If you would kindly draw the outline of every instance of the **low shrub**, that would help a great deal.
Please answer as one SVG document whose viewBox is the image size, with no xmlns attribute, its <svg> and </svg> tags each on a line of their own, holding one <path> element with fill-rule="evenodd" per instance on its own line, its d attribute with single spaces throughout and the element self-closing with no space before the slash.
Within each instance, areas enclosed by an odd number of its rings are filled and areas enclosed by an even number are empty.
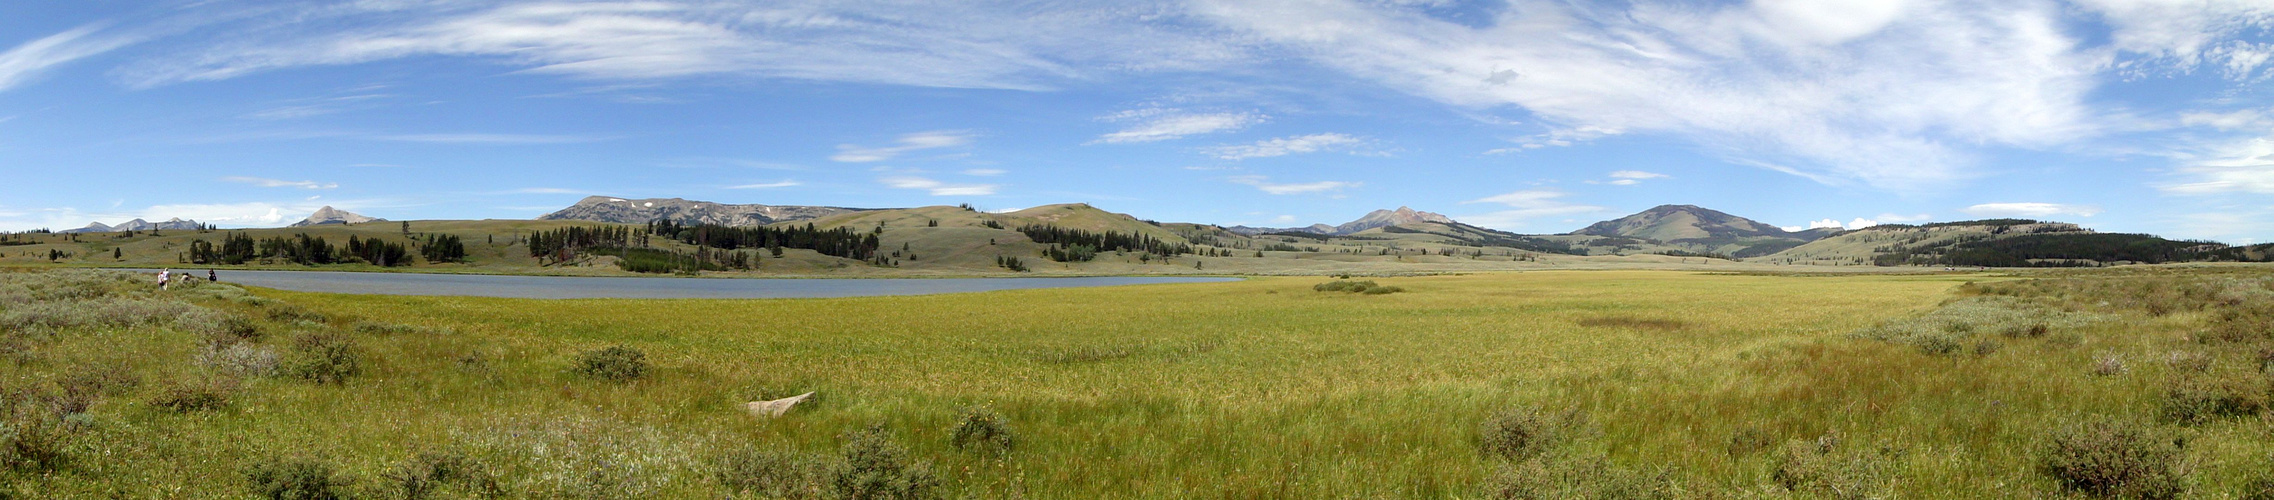
<svg viewBox="0 0 2274 500">
<path fill-rule="evenodd" d="M 260 497 L 276 500 L 335 500 L 349 497 L 351 481 L 337 473 L 336 468 L 330 463 L 311 459 L 270 457 L 255 462 L 245 469 L 244 473 L 251 489 Z"/>
<path fill-rule="evenodd" d="M 370 335 L 393 335 L 426 334 L 438 333 L 436 329 L 402 324 L 373 322 L 358 322 L 352 327 L 356 333 Z"/>
<path fill-rule="evenodd" d="M 1788 442 L 1778 455 L 1771 478 L 1776 484 L 1792 492 L 1844 499 L 1883 498 L 1898 478 L 1893 450 L 1853 446 L 1843 442 L 1836 434 L 1828 434 L 1813 440 L 1797 440 Z"/>
<path fill-rule="evenodd" d="M 618 345 L 581 353 L 576 360 L 576 371 L 583 375 L 613 382 L 622 383 L 638 379 L 644 376 L 649 369 L 644 352 L 631 347 Z"/>
<path fill-rule="evenodd" d="M 1768 432 L 1758 427 L 1746 426 L 1733 431 L 1728 441 L 1727 452 L 1732 457 L 1748 456 L 1768 449 L 1776 444 L 1773 436 Z"/>
<path fill-rule="evenodd" d="M 318 332 L 305 334 L 295 338 L 292 344 L 292 353 L 287 359 L 284 371 L 292 376 L 319 383 L 342 383 L 347 379 L 361 373 L 361 353 L 351 338 L 331 333 Z"/>
<path fill-rule="evenodd" d="M 823 483 L 831 469 L 824 459 L 807 455 L 758 449 L 753 447 L 729 453 L 716 460 L 713 473 L 715 479 L 735 493 L 761 498 L 804 500 L 824 498 Z"/>
<path fill-rule="evenodd" d="M 2009 326 L 2000 332 L 2003 335 L 2010 338 L 2043 338 L 2051 332 L 2049 326 L 2043 323 L 2027 323 L 2025 324 L 2014 324 Z"/>
<path fill-rule="evenodd" d="M 11 403 L 0 411 L 6 411 L 5 419 L 0 421 L 0 467 L 20 472 L 39 473 L 53 472 L 63 467 L 71 459 L 70 452 L 77 444 L 77 437 L 71 425 L 49 412 Z"/>
<path fill-rule="evenodd" d="M 1487 419 L 1481 426 L 1479 433 L 1479 446 L 1486 456 L 1514 461 L 1520 461 L 1539 456 L 1552 448 L 1570 440 L 1585 423 L 1586 417 L 1583 411 L 1574 408 L 1552 413 L 1544 412 L 1536 407 L 1519 407 L 1505 410 Z"/>
<path fill-rule="evenodd" d="M 2165 365 L 2175 372 L 2183 372 L 2202 373 L 2208 371 L 2214 363 L 2213 357 L 2207 353 L 2192 351 L 2173 351 L 2166 356 L 2164 360 Z"/>
<path fill-rule="evenodd" d="M 279 363 L 279 357 L 273 349 L 245 343 L 237 343 L 224 346 L 209 346 L 194 358 L 199 366 L 217 373 L 240 378 L 264 377 L 276 374 Z"/>
<path fill-rule="evenodd" d="M 2116 354 L 2105 354 L 2096 356 L 2092 372 L 2096 376 L 2111 376 L 2120 375 L 2128 371 L 2128 367 L 2121 356 Z"/>
<path fill-rule="evenodd" d="M 1675 480 L 1671 468 L 1638 469 L 1619 466 L 1599 457 L 1579 458 L 1541 457 L 1501 468 L 1493 477 L 1489 494 L 1491 498 L 1509 500 L 1554 500 L 1579 498 L 1594 499 L 1665 499 L 1682 498 L 1683 487 Z"/>
<path fill-rule="evenodd" d="M 909 500 L 938 498 L 940 481 L 928 462 L 912 459 L 906 449 L 893 440 L 886 429 L 880 425 L 848 435 L 843 451 L 843 459 L 831 468 L 829 476 L 830 490 L 839 498 L 847 500 Z"/>
<path fill-rule="evenodd" d="M 2186 425 L 2198 425 L 2222 418 L 2254 416 L 2264 411 L 2269 404 L 2265 380 L 2240 375 L 2228 377 L 2189 377 L 2176 379 L 2169 383 L 2160 402 L 2159 415 L 2164 421 Z"/>
<path fill-rule="evenodd" d="M 1974 344 L 1972 348 L 1972 353 L 1978 357 L 1986 357 L 1994 354 L 2003 347 L 2001 343 L 1991 339 L 1982 339 Z"/>
<path fill-rule="evenodd" d="M 237 315 L 205 310 L 198 314 L 187 315 L 177 320 L 176 325 L 186 331 L 198 334 L 205 338 L 208 344 L 225 345 L 241 342 L 258 340 L 264 335 L 258 324 L 248 318 Z"/>
<path fill-rule="evenodd" d="M 294 304 L 280 303 L 274 303 L 267 310 L 267 315 L 269 319 L 282 322 L 298 322 L 325 323 L 330 320 L 327 316 Z"/>
<path fill-rule="evenodd" d="M 2102 421 L 2075 426 L 2058 432 L 2049 439 L 2039 461 L 2038 470 L 2069 490 L 2093 495 L 2156 499 L 2176 498 L 2184 492 L 2191 465 L 2185 460 L 2184 441 L 2161 436 L 2141 426 L 2116 422 Z"/>
<path fill-rule="evenodd" d="M 966 410 L 958 425 L 951 432 L 951 444 L 954 448 L 969 450 L 985 450 L 1000 454 L 1009 454 L 1017 444 L 1017 437 L 1010 427 L 1008 420 L 998 412 L 986 407 L 974 407 Z"/>
<path fill-rule="evenodd" d="M 1376 295 L 1403 292 L 1403 288 L 1392 286 L 1384 286 L 1370 280 L 1359 281 L 1343 280 L 1338 280 L 1319 284 L 1314 286 L 1314 291 L 1331 292 L 1343 292 Z"/>
<path fill-rule="evenodd" d="M 233 380 L 219 380 L 178 384 L 161 389 L 149 402 L 151 406 L 178 413 L 186 413 L 224 409 L 229 405 L 237 387 Z"/>
<path fill-rule="evenodd" d="M 382 475 L 401 497 L 407 500 L 432 498 L 440 494 L 448 498 L 502 498 L 507 496 L 498 476 L 486 465 L 462 453 L 452 452 L 421 452 Z"/>
</svg>

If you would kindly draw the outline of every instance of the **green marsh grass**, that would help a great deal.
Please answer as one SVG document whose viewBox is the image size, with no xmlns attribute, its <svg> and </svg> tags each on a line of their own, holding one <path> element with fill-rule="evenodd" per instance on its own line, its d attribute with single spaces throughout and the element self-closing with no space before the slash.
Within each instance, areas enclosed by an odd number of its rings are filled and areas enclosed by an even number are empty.
<svg viewBox="0 0 2274 500">
<path fill-rule="evenodd" d="M 214 288 L 164 294 L 138 288 L 88 297 L 33 281 L 88 278 L 0 272 L 0 321 L 18 317 L 23 363 L 0 364 L 9 388 L 43 386 L 82 366 L 119 362 L 148 383 L 88 407 L 76 458 L 58 473 L 6 475 L 17 491 L 96 497 L 112 491 L 171 491 L 194 497 L 251 495 L 244 471 L 270 456 L 332 465 L 347 488 L 371 497 L 393 492 L 424 455 L 445 449 L 484 470 L 507 497 L 720 497 L 736 490 L 827 496 L 851 449 L 874 450 L 905 470 L 923 463 L 944 497 L 1109 498 L 1483 498 L 1514 491 L 1692 496 L 1812 495 L 1846 477 L 1896 497 L 2061 494 L 2061 482 L 2039 470 L 2048 441 L 2059 431 L 2111 417 L 2153 423 L 2176 376 L 2226 381 L 2260 365 L 2252 340 L 2197 341 L 2227 307 L 2186 302 L 2256 294 L 2245 277 L 2053 275 L 2045 283 L 1956 276 L 1772 277 L 1614 271 L 1395 278 L 1403 294 L 1310 293 L 1307 278 L 1261 278 L 1238 283 L 1039 290 L 910 297 L 773 300 L 548 300 L 336 295 Z M 299 335 L 345 335 L 357 360 L 353 374 L 324 384 L 283 375 L 241 375 L 226 404 L 184 413 L 151 405 L 162 389 L 247 371 L 209 360 L 206 329 L 133 316 L 177 306 L 145 306 L 112 319 L 25 320 L 42 293 L 89 305 L 143 300 L 253 319 L 264 334 L 238 342 L 290 358 Z M 2189 492 L 2232 493 L 2267 475 L 2262 461 L 2274 448 L 2262 421 L 2215 412 L 2197 424 L 2142 424 L 2189 437 Z M 1525 462 L 1480 453 L 1479 428 L 1508 408 L 1571 409 L 1586 414 L 1585 430 Z M 1016 433 L 1016 453 L 966 453 L 954 438 L 973 407 L 985 407 Z M 618 383 L 579 374 L 579 355 L 614 345 L 644 352 L 644 375 Z M 818 396 L 779 419 L 755 420 L 738 405 L 812 391 Z M 1967 356 L 1929 354 L 1904 339 L 1962 332 Z M 2210 368 L 2195 373 L 2163 361 L 2174 351 L 2205 352 Z M 2220 286 L 2105 284 L 2100 280 L 2243 280 Z M 2155 288 L 2169 303 L 2100 301 L 2099 296 Z M 1831 435 L 1839 445 L 1811 456 L 1786 445 Z M 2023 301 L 2026 318 L 1965 307 Z M 2127 360 L 2126 371 L 2095 374 L 2104 356 Z M 1777 471 L 1815 470 L 1789 490 Z M 1510 469 L 1574 480 L 1509 480 Z M 1579 478 L 1573 467 L 1622 471 L 1602 478 Z M 1975 354 L 1983 338 L 2001 346 Z"/>
</svg>

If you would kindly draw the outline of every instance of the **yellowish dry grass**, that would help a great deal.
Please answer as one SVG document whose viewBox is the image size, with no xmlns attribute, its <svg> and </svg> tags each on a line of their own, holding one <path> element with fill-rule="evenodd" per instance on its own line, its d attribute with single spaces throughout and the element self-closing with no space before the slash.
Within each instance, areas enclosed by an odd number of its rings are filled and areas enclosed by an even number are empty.
<svg viewBox="0 0 2274 500">
<path fill-rule="evenodd" d="M 846 432 L 882 423 L 919 458 L 932 461 L 955 496 L 1049 498 L 1472 498 L 1484 496 L 1496 467 L 1475 445 L 1480 421 L 1513 405 L 1581 409 L 1591 429 L 1569 447 L 1623 466 L 1667 466 L 1689 494 L 1785 495 L 1770 479 L 1778 444 L 1835 433 L 1852 445 L 1887 449 L 1897 476 L 1885 494 L 1903 497 L 2045 496 L 2057 489 L 2030 467 L 2046 431 L 2101 415 L 2137 420 L 2151 415 L 2170 368 L 2153 360 L 2197 345 L 2184 336 L 2210 312 L 2148 316 L 2116 310 L 2036 339 L 1979 335 L 2000 345 L 1989 352 L 1933 356 L 1911 345 L 1849 336 L 1851 332 L 1933 311 L 1970 276 L 1750 276 L 1665 272 L 1536 272 L 1377 280 L 1407 291 L 1385 296 L 1313 291 L 1318 278 L 1261 278 L 1238 283 L 1015 291 L 935 296 L 788 300 L 522 300 L 257 292 L 331 317 L 322 325 L 269 324 L 272 346 L 293 330 L 348 329 L 358 321 L 405 324 L 429 333 L 360 334 L 368 371 L 338 387 L 279 378 L 252 379 L 227 411 L 181 415 L 150 408 L 140 395 L 107 399 L 91 412 L 97 424 L 85 459 L 69 470 L 22 484 L 48 492 L 204 497 L 242 494 L 244 464 L 260 457 L 297 454 L 336 463 L 366 491 L 380 492 L 385 471 L 422 450 L 459 450 L 495 466 L 521 496 L 598 492 L 637 497 L 708 497 L 723 493 L 708 472 L 713 457 L 740 446 L 831 455 Z M 194 335 L 162 328 L 59 332 L 1 371 L 14 382 L 44 380 L 96 362 L 127 363 L 150 380 L 199 378 Z M 2199 492 L 2229 492 L 2251 478 L 2269 447 L 2262 423 L 2225 420 L 2177 430 L 2195 437 Z M 977 404 L 1000 411 L 1019 435 L 1020 448 L 1006 457 L 956 450 L 948 437 L 963 409 Z M 640 381 L 620 385 L 581 378 L 570 371 L 577 353 L 612 345 L 640 348 L 658 368 Z M 752 420 L 738 404 L 811 391 L 818 396 L 777 421 Z M 2135 360 L 2126 375 L 2095 376 L 2093 360 L 2112 353 Z M 273 307 L 208 300 L 202 304 L 256 317 Z M 1766 450 L 1731 446 L 1743 434 L 1771 440 Z"/>
</svg>

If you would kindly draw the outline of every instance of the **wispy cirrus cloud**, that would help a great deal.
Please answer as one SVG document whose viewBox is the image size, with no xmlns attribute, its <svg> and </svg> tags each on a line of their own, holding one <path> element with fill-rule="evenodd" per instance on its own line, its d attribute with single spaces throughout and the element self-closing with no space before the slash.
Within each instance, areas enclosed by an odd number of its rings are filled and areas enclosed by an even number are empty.
<svg viewBox="0 0 2274 500">
<path fill-rule="evenodd" d="M 1465 22 L 1432 16 L 1425 7 L 1406 3 L 1325 0 L 1206 3 L 1195 8 L 1202 16 L 1305 55 L 1317 63 L 1421 97 L 1464 109 L 1520 108 L 1555 130 L 1663 134 L 1679 137 L 1731 158 L 1783 165 L 1821 179 L 1911 192 L 1970 178 L 1973 152 L 1959 143 L 2038 148 L 2070 143 L 2100 134 L 2104 116 L 2087 102 L 2110 56 L 2081 48 L 2067 33 L 2062 11 L 2042 2 L 1958 2 L 1952 5 L 1896 0 L 1742 2 L 1706 5 L 1649 1 L 1602 3 L 1517 0 L 1486 9 L 1484 18 Z M 1552 134 L 1524 144 L 1542 147 L 1581 139 Z"/>
<path fill-rule="evenodd" d="M 1364 139 L 1354 136 L 1338 133 L 1322 133 L 1316 134 L 1268 139 L 1251 144 L 1222 146 L 1208 149 L 1207 153 L 1219 159 L 1236 161 L 1247 159 L 1273 157 L 1328 151 L 1344 151 L 1364 143 Z"/>
<path fill-rule="evenodd" d="M 769 183 L 759 183 L 728 186 L 727 189 L 770 189 L 801 186 L 803 183 L 793 180 L 786 179 L 781 181 Z"/>
<path fill-rule="evenodd" d="M 1360 182 L 1330 181 L 1321 181 L 1302 183 L 1274 183 L 1264 176 L 1238 176 L 1227 179 L 1232 183 L 1252 186 L 1267 194 L 1276 195 L 1310 194 L 1315 193 L 1337 193 L 1344 189 L 1362 186 Z"/>
<path fill-rule="evenodd" d="M 291 67 L 352 64 L 416 57 L 441 56 L 485 60 L 526 72 L 595 80 L 634 81 L 719 75 L 958 88 L 1047 89 L 1065 81 L 1121 72 L 1208 67 L 1244 57 L 1246 50 L 1238 42 L 1194 34 L 1194 27 L 1152 20 L 1179 15 L 1171 2 L 1138 1 L 1102 8 L 974 2 L 858 2 L 791 0 L 755 3 L 657 0 L 619 1 L 371 2 L 303 7 L 263 17 L 291 21 L 244 25 L 120 71 L 120 77 L 137 87 L 226 79 Z"/>
<path fill-rule="evenodd" d="M 1607 175 L 1613 180 L 1607 181 L 1601 181 L 1589 180 L 1584 182 L 1591 184 L 1605 184 L 1623 186 L 1639 185 L 1644 180 L 1670 177 L 1664 174 L 1633 170 L 1618 170 Z"/>
<path fill-rule="evenodd" d="M 879 162 L 896 158 L 905 153 L 930 149 L 956 147 L 971 144 L 976 136 L 968 131 L 930 131 L 901 135 L 892 146 L 868 147 L 851 144 L 838 145 L 839 152 L 829 158 L 833 161 L 851 163 Z"/>
<path fill-rule="evenodd" d="M 1605 207 L 1570 202 L 1563 200 L 1570 195 L 1561 191 L 1546 189 L 1528 189 L 1461 202 L 1463 205 L 1478 204 L 1495 204 L 1505 206 L 1504 210 L 1461 216 L 1456 220 L 1484 227 L 1506 230 L 1518 230 L 1529 227 L 1540 219 L 1554 217 L 1605 212 Z"/>
<path fill-rule="evenodd" d="M 290 181 L 255 177 L 237 176 L 223 177 L 224 181 L 249 184 L 264 187 L 288 187 L 306 189 L 334 189 L 340 186 L 336 183 L 330 183 L 302 180 L 304 181 Z"/>
<path fill-rule="evenodd" d="M 924 190 L 935 196 L 985 196 L 995 194 L 1000 186 L 991 184 L 951 184 L 924 177 L 912 176 L 893 176 L 879 179 L 879 182 L 891 188 L 902 189 Z"/>
<path fill-rule="evenodd" d="M 439 134 L 386 134 L 361 136 L 357 138 L 380 141 L 443 144 L 518 145 L 534 145 L 597 142 L 613 139 L 610 137 L 567 135 L 474 133 L 441 133 Z"/>
<path fill-rule="evenodd" d="M 79 27 L 22 44 L 0 53 L 0 93 L 31 81 L 50 68 L 115 50 L 137 42 L 136 38 L 125 36 L 109 36 L 101 34 L 104 27 L 101 23 Z"/>
<path fill-rule="evenodd" d="M 1121 144 L 1155 142 L 1177 139 L 1189 136 L 1234 131 L 1262 122 L 1267 117 L 1256 113 L 1191 113 L 1176 109 L 1146 108 L 1120 112 L 1106 117 L 1106 121 L 1121 122 L 1134 122 L 1132 126 L 1122 130 L 1102 135 L 1088 144 Z"/>
<path fill-rule="evenodd" d="M 1988 217 L 2044 217 L 2068 215 L 2084 217 L 2091 217 L 2102 213 L 2102 209 L 2097 206 L 2038 202 L 2004 202 L 1973 205 L 1960 210 L 1970 215 Z"/>
</svg>

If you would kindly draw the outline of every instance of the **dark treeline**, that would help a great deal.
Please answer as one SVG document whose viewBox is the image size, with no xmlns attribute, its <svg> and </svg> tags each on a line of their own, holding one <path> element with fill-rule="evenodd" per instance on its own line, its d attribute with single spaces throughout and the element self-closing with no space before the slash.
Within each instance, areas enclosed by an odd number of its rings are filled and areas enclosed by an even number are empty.
<svg viewBox="0 0 2274 500">
<path fill-rule="evenodd" d="M 413 257 L 404 244 L 384 242 L 377 238 L 363 239 L 351 235 L 341 254 L 336 260 L 345 263 L 363 262 L 384 267 L 389 267 L 409 265 L 413 263 Z"/>
<path fill-rule="evenodd" d="M 2232 247 L 2212 242 L 2171 240 L 2149 235 L 2108 233 L 2055 233 L 2051 234 L 2029 234 L 1999 239 L 1982 239 L 1962 242 L 1946 248 L 1915 250 L 1898 247 L 1889 249 L 1873 258 L 1874 264 L 1883 266 L 1906 265 L 2016 267 L 2063 267 L 2094 266 L 2112 262 L 2160 263 L 2211 260 L 2258 260 L 2269 256 L 2232 251 Z"/>
<path fill-rule="evenodd" d="M 237 232 L 224 236 L 223 244 L 218 247 L 202 239 L 191 241 L 189 255 L 192 263 L 215 264 L 240 265 L 257 257 L 255 241 L 250 237 Z"/>
<path fill-rule="evenodd" d="M 1076 229 L 1068 229 L 1047 225 L 1024 225 L 1017 229 L 1035 242 L 1055 246 L 1045 251 L 1046 256 L 1061 262 L 1087 260 L 1084 256 L 1094 257 L 1096 252 L 1110 251 L 1123 252 L 1136 252 L 1166 257 L 1193 253 L 1194 249 L 1190 244 L 1167 242 L 1144 234 L 1109 231 L 1097 233 Z"/>
<path fill-rule="evenodd" d="M 467 256 L 466 250 L 461 238 L 455 235 L 441 235 L 429 234 L 424 236 L 420 249 L 422 256 L 430 263 L 464 262 Z"/>
<path fill-rule="evenodd" d="M 621 253 L 618 265 L 622 270 L 645 273 L 691 273 L 701 270 L 715 271 L 733 269 L 749 270 L 756 269 L 757 261 L 750 253 L 703 248 L 699 248 L 692 252 L 678 252 L 647 248 L 630 248 Z"/>
<path fill-rule="evenodd" d="M 792 248 L 813 250 L 824 255 L 867 261 L 874 261 L 881 244 L 878 234 L 858 232 L 850 228 L 818 229 L 812 224 L 780 228 L 762 227 L 733 227 L 711 224 L 689 226 L 665 220 L 648 223 L 648 233 L 699 246 L 730 250 L 744 248 Z"/>
<path fill-rule="evenodd" d="M 412 265 L 417 262 L 417 257 L 406 244 L 386 242 L 378 238 L 365 239 L 352 235 L 344 245 L 336 247 L 322 237 L 313 237 L 301 232 L 290 237 L 278 236 L 257 240 L 242 233 L 226 234 L 219 244 L 200 239 L 191 241 L 186 256 L 189 262 L 199 264 L 238 265 L 256 261 L 264 263 L 282 262 L 306 265 L 349 263 L 366 263 L 387 267 Z M 463 248 L 461 244 L 457 249 L 459 259 L 463 258 Z"/>
<path fill-rule="evenodd" d="M 535 232 L 527 237 L 527 246 L 531 255 L 546 263 L 558 263 L 575 259 L 580 251 L 595 249 L 620 249 L 630 246 L 633 233 L 630 227 L 594 226 L 573 226 L 552 230 Z"/>
</svg>

